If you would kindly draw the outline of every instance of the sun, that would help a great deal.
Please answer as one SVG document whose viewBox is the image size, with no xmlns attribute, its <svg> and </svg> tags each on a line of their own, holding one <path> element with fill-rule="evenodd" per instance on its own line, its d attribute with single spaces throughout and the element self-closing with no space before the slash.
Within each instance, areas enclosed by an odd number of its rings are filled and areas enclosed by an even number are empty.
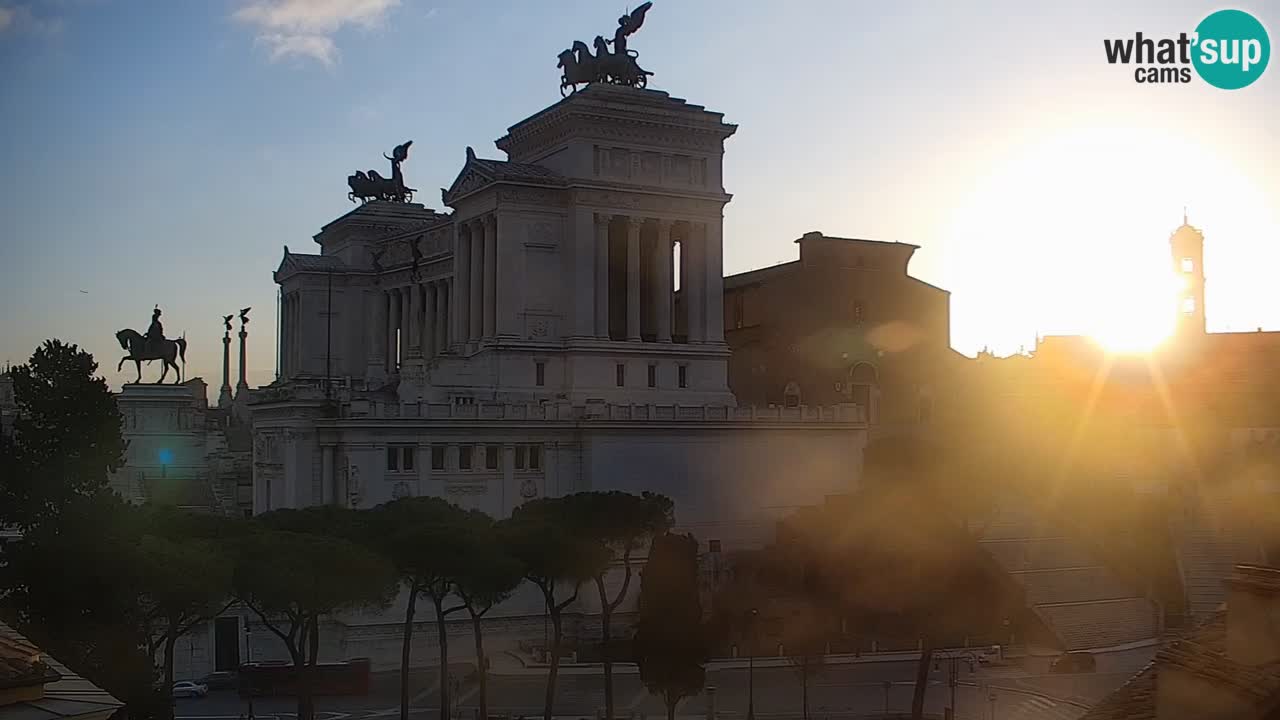
<svg viewBox="0 0 1280 720">
<path fill-rule="evenodd" d="M 1106 350 L 1118 354 L 1142 354 L 1155 350 L 1173 335 L 1177 320 L 1178 277 L 1170 270 L 1169 272 L 1130 272 L 1115 283 L 1112 290 L 1098 293 L 1099 301 L 1087 320 L 1086 333 Z"/>
<path fill-rule="evenodd" d="M 1048 335 L 1088 336 L 1113 353 L 1143 353 L 1156 349 L 1174 334 L 1179 312 L 1179 277 L 1168 241 L 1190 204 L 1193 216 L 1220 223 L 1242 186 L 1241 176 L 1211 150 L 1186 137 L 1163 133 L 1145 125 L 1114 126 L 1104 118 L 1093 124 L 1048 130 L 996 144 L 973 173 L 970 189 L 958 194 L 945 245 L 946 282 L 953 291 L 953 341 L 957 346 L 990 347 L 1002 353 L 1013 352 L 1036 337 Z"/>
</svg>

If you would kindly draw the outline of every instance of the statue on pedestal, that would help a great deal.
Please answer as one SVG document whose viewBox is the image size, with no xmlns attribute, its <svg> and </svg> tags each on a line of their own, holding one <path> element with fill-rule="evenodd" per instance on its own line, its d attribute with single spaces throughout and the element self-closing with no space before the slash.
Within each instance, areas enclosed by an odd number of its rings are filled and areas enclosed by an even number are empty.
<svg viewBox="0 0 1280 720">
<path fill-rule="evenodd" d="M 160 317 L 162 312 L 157 305 L 153 311 L 152 319 L 145 336 L 131 329 L 124 329 L 115 334 L 121 346 L 128 354 L 119 361 L 117 371 L 121 369 L 125 360 L 134 360 L 137 370 L 136 384 L 141 381 L 140 363 L 144 360 L 162 360 L 164 364 L 162 374 L 157 383 L 162 383 L 167 375 L 168 370 L 171 366 L 177 374 L 176 384 L 182 382 L 182 370 L 177 364 L 178 359 L 185 363 L 186 338 L 171 340 L 164 338 Z"/>
<path fill-rule="evenodd" d="M 394 202 L 411 202 L 413 194 L 416 190 L 405 185 L 400 165 L 407 159 L 409 148 L 413 141 L 409 141 L 395 147 L 391 156 L 383 155 L 392 163 L 392 174 L 390 178 L 384 178 L 377 171 L 372 169 L 367 172 L 359 171 L 348 177 L 349 192 L 348 197 L 354 203 L 358 198 L 362 203 L 372 200 L 380 200 Z"/>
<path fill-rule="evenodd" d="M 560 53 L 558 67 L 562 69 L 561 94 L 566 95 L 576 91 L 579 84 L 606 83 L 642 88 L 647 85 L 647 77 L 653 74 L 640 68 L 636 61 L 638 54 L 628 49 L 627 38 L 640 29 L 652 2 L 644 2 L 633 11 L 619 18 L 613 40 L 607 40 L 602 36 L 597 36 L 594 41 L 595 55 L 591 54 L 591 48 L 581 41 L 575 41 L 572 47 Z M 613 51 L 609 51 L 609 45 L 613 45 Z"/>
</svg>

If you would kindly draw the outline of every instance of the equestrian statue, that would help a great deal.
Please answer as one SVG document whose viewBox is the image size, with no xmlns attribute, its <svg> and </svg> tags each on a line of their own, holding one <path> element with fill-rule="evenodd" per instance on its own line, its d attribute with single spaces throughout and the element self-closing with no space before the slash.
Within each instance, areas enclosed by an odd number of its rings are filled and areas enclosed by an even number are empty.
<svg viewBox="0 0 1280 720">
<path fill-rule="evenodd" d="M 400 166 L 408 157 L 409 148 L 412 144 L 411 140 L 395 147 L 391 156 L 384 155 L 392 164 L 392 174 L 390 178 L 384 178 L 377 171 L 372 169 L 367 172 L 359 171 L 348 177 L 349 192 L 348 197 L 353 203 L 358 199 L 363 203 L 372 200 L 380 200 L 394 202 L 411 202 L 413 194 L 416 190 L 406 186 Z"/>
<path fill-rule="evenodd" d="M 577 91 L 579 84 L 605 83 L 642 88 L 646 87 L 648 76 L 654 74 L 640 68 L 637 63 L 638 53 L 627 48 L 627 38 L 640 29 L 653 2 L 644 2 L 633 11 L 620 17 L 613 40 L 607 40 L 602 36 L 596 36 L 594 43 L 595 55 L 584 42 L 575 41 L 571 48 L 560 53 L 558 67 L 562 69 L 561 88 L 562 97 Z"/>
<path fill-rule="evenodd" d="M 116 337 L 121 346 L 128 354 L 119 361 L 117 368 L 118 373 L 126 360 L 134 360 L 137 370 L 136 384 L 141 382 L 141 361 L 163 360 L 163 369 L 157 384 L 163 383 L 171 366 L 177 375 L 176 384 L 182 381 L 182 370 L 176 362 L 180 360 L 185 366 L 185 351 L 187 344 L 185 338 L 166 339 L 163 334 L 163 327 L 160 319 L 162 312 L 157 305 L 153 311 L 152 319 L 145 336 L 132 329 L 123 329 L 116 333 Z"/>
</svg>

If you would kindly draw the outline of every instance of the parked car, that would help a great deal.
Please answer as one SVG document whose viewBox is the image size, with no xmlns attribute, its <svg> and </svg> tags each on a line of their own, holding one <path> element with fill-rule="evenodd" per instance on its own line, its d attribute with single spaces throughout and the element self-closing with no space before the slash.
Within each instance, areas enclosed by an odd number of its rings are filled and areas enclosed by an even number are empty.
<svg viewBox="0 0 1280 720">
<path fill-rule="evenodd" d="M 1005 663 L 1001 646 L 997 645 L 992 646 L 975 651 L 977 662 L 981 665 L 1001 665 Z"/>
<path fill-rule="evenodd" d="M 210 674 L 200 681 L 210 690 L 220 690 L 237 689 L 239 685 L 238 673 L 233 671 L 219 671 Z"/>
<path fill-rule="evenodd" d="M 1054 673 L 1090 673 L 1096 671 L 1096 660 L 1092 654 L 1085 652 L 1068 652 L 1058 657 L 1051 665 L 1050 671 Z"/>
<path fill-rule="evenodd" d="M 175 698 L 201 698 L 207 695 L 209 689 L 207 685 L 193 681 L 180 681 L 173 684 L 172 689 L 172 696 Z"/>
</svg>

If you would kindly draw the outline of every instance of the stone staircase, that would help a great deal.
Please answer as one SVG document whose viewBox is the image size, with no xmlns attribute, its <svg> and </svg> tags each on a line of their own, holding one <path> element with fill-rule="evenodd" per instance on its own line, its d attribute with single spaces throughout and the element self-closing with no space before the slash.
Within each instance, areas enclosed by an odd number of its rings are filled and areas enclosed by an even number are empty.
<svg viewBox="0 0 1280 720">
<path fill-rule="evenodd" d="M 1158 632 L 1158 618 L 1156 605 L 1097 561 L 1081 543 L 1027 511 L 1010 507 L 1000 512 L 985 528 L 979 544 L 1025 589 L 1027 603 L 1046 624 L 1067 650 L 1112 646 L 1154 637 Z"/>
<path fill-rule="evenodd" d="M 1236 563 L 1258 561 L 1257 548 L 1250 542 L 1248 530 L 1231 521 L 1230 512 L 1230 496 L 1202 495 L 1196 510 L 1189 514 L 1182 528 L 1179 546 L 1179 562 L 1186 590 L 1188 609 L 1193 617 L 1200 617 L 1213 613 L 1226 601 L 1227 591 L 1224 583 Z"/>
</svg>

